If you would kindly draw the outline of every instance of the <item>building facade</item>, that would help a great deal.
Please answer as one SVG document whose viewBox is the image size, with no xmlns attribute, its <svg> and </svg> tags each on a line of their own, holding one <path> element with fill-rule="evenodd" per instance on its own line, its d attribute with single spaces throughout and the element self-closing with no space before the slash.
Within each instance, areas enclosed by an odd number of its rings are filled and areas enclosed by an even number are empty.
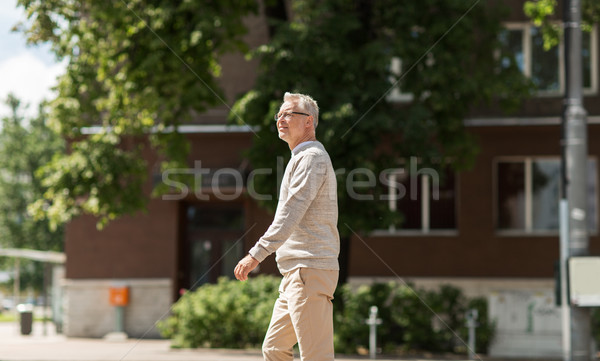
<svg viewBox="0 0 600 361">
<path fill-rule="evenodd" d="M 396 280 L 427 288 L 449 283 L 461 287 L 468 296 L 489 296 L 502 318 L 510 308 L 517 316 L 532 304 L 545 304 L 547 314 L 558 311 L 547 305 L 554 289 L 555 263 L 559 260 L 558 201 L 560 185 L 561 121 L 564 80 L 562 46 L 554 52 L 540 51 L 540 32 L 530 25 L 520 10 L 523 2 L 513 1 L 513 12 L 502 36 L 506 46 L 515 51 L 521 70 L 535 82 L 540 90 L 514 116 L 506 117 L 488 109 L 477 110 L 464 122 L 469 131 L 479 140 L 480 152 L 472 169 L 439 177 L 421 168 L 411 180 L 396 173 L 395 183 L 409 195 L 414 187 L 415 197 L 397 197 L 399 189 L 390 189 L 390 207 L 407 215 L 402 229 L 387 228 L 375 231 L 367 236 L 352 235 L 348 250 L 348 283 Z M 242 153 L 251 146 L 254 134 L 249 127 L 225 126 L 228 109 L 224 105 L 201 116 L 196 124 L 181 128 L 191 142 L 190 169 L 176 171 L 200 174 L 194 189 L 183 187 L 167 174 L 149 173 L 151 182 L 167 182 L 176 191 L 159 199 L 150 200 L 147 212 L 114 221 L 102 231 L 97 231 L 94 218 L 84 216 L 73 221 L 66 227 L 65 332 L 68 336 L 100 337 L 114 330 L 115 308 L 109 304 L 109 289 L 116 285 L 127 285 L 131 291 L 125 314 L 125 331 L 132 337 L 159 337 L 155 322 L 166 316 L 182 289 L 192 289 L 223 276 L 232 276 L 234 266 L 269 226 L 272 216 L 257 205 L 249 180 L 254 174 Z M 600 96 L 598 90 L 600 41 L 597 27 L 584 36 L 584 66 L 585 106 L 588 113 L 588 169 L 590 254 L 600 254 L 599 219 Z M 507 331 L 499 330 L 496 355 L 560 356 L 560 351 L 541 345 L 539 352 L 518 346 L 540 339 L 539 343 L 560 344 L 560 330 L 539 326 Z M 229 99 L 251 88 L 255 77 L 257 63 L 244 61 L 241 56 L 229 55 L 223 58 L 223 86 Z M 264 16 L 248 18 L 250 33 L 246 39 L 252 47 L 265 42 L 268 33 Z M 278 273 L 271 256 L 260 267 L 259 273 Z M 398 91 L 396 101 L 410 101 L 410 97 Z M 512 343 L 512 351 L 502 353 L 506 343 Z M 519 298 L 514 307 L 505 302 Z M 154 155 L 147 154 L 150 165 Z"/>
</svg>

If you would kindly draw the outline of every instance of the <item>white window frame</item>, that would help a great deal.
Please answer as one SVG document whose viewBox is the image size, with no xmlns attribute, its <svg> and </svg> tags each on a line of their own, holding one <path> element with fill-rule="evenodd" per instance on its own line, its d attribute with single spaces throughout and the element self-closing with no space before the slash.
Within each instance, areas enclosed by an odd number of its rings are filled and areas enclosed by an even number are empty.
<svg viewBox="0 0 600 361">
<path fill-rule="evenodd" d="M 418 175 L 421 177 L 420 182 L 421 192 L 420 196 L 421 210 L 421 229 L 397 229 L 394 225 L 390 225 L 387 229 L 381 229 L 373 231 L 372 236 L 388 236 L 392 235 L 413 236 L 458 236 L 458 225 L 453 229 L 430 229 L 431 212 L 430 205 L 431 200 L 430 183 L 430 176 L 424 173 Z M 397 202 L 400 200 L 397 198 L 398 188 L 393 185 L 397 184 L 399 172 L 388 172 L 390 186 L 388 189 L 388 206 L 391 211 L 397 211 Z M 453 172 L 455 180 L 455 202 L 454 206 L 455 210 L 456 224 L 458 224 L 458 213 L 459 209 L 458 205 L 459 199 L 459 173 Z"/>
<path fill-rule="evenodd" d="M 531 30 L 535 26 L 531 23 L 515 22 L 504 23 L 504 28 L 508 30 L 522 30 L 523 59 L 524 75 L 529 78 L 531 77 L 532 53 Z M 591 44 L 590 49 L 590 56 L 591 68 L 590 74 L 591 78 L 590 87 L 583 90 L 584 95 L 596 95 L 598 91 L 598 27 L 595 23 L 590 34 L 590 40 Z M 565 93 L 566 76 L 565 71 L 564 46 L 564 36 L 561 35 L 558 46 L 559 58 L 558 72 L 559 82 L 559 90 L 554 91 L 548 90 L 537 90 L 536 95 L 540 97 L 556 97 Z"/>
<path fill-rule="evenodd" d="M 543 160 L 554 160 L 560 163 L 561 159 L 559 156 L 502 156 L 494 158 L 493 163 L 493 180 L 492 184 L 493 190 L 493 221 L 495 233 L 500 236 L 559 236 L 560 229 L 552 230 L 533 230 L 533 198 L 532 165 L 534 161 Z M 498 193 L 498 163 L 508 163 L 510 162 L 515 163 L 524 163 L 525 168 L 524 191 L 525 191 L 524 208 L 525 216 L 524 229 L 499 229 L 498 224 L 499 194 Z M 598 174 L 594 174 L 596 190 L 596 195 L 593 200 L 596 212 L 597 219 L 600 211 L 598 208 L 598 194 L 600 194 L 600 186 L 598 182 Z M 595 220 L 596 229 L 588 229 L 589 235 L 598 235 L 598 230 L 599 224 L 598 219 Z M 593 156 L 588 156 L 587 160 L 596 160 L 596 168 L 600 168 L 597 157 Z M 561 178 L 560 183 L 563 183 Z"/>
</svg>

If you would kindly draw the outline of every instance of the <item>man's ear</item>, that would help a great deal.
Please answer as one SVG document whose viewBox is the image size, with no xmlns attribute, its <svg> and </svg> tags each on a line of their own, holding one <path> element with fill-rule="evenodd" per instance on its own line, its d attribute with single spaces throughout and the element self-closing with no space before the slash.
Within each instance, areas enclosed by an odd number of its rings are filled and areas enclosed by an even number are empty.
<svg viewBox="0 0 600 361">
<path fill-rule="evenodd" d="M 310 126 L 313 122 L 313 116 L 310 116 L 306 117 L 305 127 L 307 128 L 310 127 Z"/>
</svg>

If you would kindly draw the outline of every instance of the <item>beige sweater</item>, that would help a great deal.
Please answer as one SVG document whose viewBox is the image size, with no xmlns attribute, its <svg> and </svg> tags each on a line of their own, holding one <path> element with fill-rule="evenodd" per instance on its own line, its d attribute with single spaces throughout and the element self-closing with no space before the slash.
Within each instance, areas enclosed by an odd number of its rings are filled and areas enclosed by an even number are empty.
<svg viewBox="0 0 600 361">
<path fill-rule="evenodd" d="M 299 267 L 333 270 L 339 270 L 338 258 L 339 250 L 339 236 L 337 228 L 338 213 L 337 202 L 337 184 L 331 161 L 321 142 L 315 141 L 307 144 L 301 144 L 294 149 L 292 158 L 287 165 L 282 182 L 279 201 L 273 222 L 266 232 L 249 252 L 251 256 L 261 262 L 269 255 L 276 251 L 276 259 L 279 270 L 283 274 Z"/>
</svg>

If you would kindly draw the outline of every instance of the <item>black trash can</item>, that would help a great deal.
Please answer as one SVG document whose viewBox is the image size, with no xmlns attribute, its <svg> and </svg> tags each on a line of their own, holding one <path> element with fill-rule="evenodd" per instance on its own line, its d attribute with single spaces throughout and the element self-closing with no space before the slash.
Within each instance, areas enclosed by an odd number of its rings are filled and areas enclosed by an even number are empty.
<svg viewBox="0 0 600 361">
<path fill-rule="evenodd" d="M 33 305 L 29 304 L 19 304 L 17 307 L 17 311 L 19 312 L 20 318 L 20 333 L 23 335 L 30 335 L 32 331 L 33 315 Z"/>
</svg>

